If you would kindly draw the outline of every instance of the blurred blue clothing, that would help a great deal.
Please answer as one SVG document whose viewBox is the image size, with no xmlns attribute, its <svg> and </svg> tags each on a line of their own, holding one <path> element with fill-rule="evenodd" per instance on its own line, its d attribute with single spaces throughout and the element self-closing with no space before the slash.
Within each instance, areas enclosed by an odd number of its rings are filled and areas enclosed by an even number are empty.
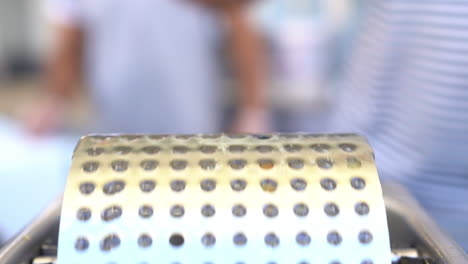
<svg viewBox="0 0 468 264">
<path fill-rule="evenodd" d="M 11 238 L 31 221 L 56 198 L 62 193 L 71 162 L 71 156 L 78 137 L 54 137 L 39 140 L 30 137 L 18 126 L 11 121 L 0 117 L 0 158 L 1 162 L 0 175 L 1 182 L 0 187 L 0 245 Z"/>
<path fill-rule="evenodd" d="M 87 83 L 96 112 L 93 132 L 160 133 L 181 133 L 212 132 L 218 130 L 220 115 L 218 104 L 218 63 L 217 56 L 219 40 L 219 24 L 214 14 L 190 1 L 168 0 L 49 0 L 48 11 L 53 23 L 77 26 L 84 30 L 86 59 L 85 64 Z"/>
<path fill-rule="evenodd" d="M 375 149 L 376 161 L 381 176 L 385 179 L 396 180 L 406 185 L 409 189 L 438 221 L 468 251 L 468 48 L 468 5 L 463 1 L 439 1 L 375 0 L 370 2 L 369 14 L 354 46 L 354 52 L 348 61 L 347 70 L 339 89 L 336 93 L 332 115 L 328 117 L 328 131 L 339 132 L 356 132 L 366 135 Z"/>
</svg>

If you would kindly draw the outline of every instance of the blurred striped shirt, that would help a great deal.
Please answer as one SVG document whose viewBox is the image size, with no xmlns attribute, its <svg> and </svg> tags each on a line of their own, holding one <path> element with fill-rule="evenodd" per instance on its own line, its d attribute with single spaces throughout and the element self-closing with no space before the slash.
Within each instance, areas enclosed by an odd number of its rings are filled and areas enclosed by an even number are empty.
<svg viewBox="0 0 468 264">
<path fill-rule="evenodd" d="M 468 1 L 383 0 L 371 1 L 368 15 L 354 44 L 353 54 L 348 62 L 344 80 L 337 95 L 335 109 L 330 122 L 330 130 L 343 132 L 352 130 L 367 135 L 375 150 L 378 167 L 383 178 L 400 181 L 410 189 L 428 210 L 436 216 L 442 212 L 454 212 L 461 217 L 460 223 L 464 223 L 464 245 L 468 250 L 468 135 Z M 440 224 L 449 226 L 453 225 L 447 215 Z"/>
</svg>

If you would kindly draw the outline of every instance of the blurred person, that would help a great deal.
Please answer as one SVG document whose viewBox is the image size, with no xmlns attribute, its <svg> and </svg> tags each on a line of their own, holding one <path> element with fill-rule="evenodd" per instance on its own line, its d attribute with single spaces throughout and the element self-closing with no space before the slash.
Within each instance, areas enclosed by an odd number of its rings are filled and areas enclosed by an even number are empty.
<svg viewBox="0 0 468 264">
<path fill-rule="evenodd" d="M 52 131 L 59 125 L 62 115 L 78 93 L 80 81 L 83 75 L 95 111 L 92 117 L 94 121 L 93 132 L 131 133 L 203 133 L 219 131 L 222 112 L 220 100 L 222 89 L 218 43 L 222 42 L 222 31 L 226 32 L 226 40 L 238 86 L 238 107 L 231 130 L 241 132 L 259 132 L 265 130 L 267 125 L 263 92 L 263 76 L 260 45 L 255 30 L 250 27 L 245 11 L 249 4 L 249 0 L 143 0 L 137 1 L 115 0 L 48 0 L 47 10 L 54 27 L 55 40 L 49 59 L 46 80 L 47 96 L 27 122 L 30 130 L 40 134 Z"/>
<path fill-rule="evenodd" d="M 347 69 L 339 88 L 334 94 L 333 109 L 328 119 L 327 131 L 336 132 L 357 132 L 367 136 L 374 149 L 379 173 L 384 180 L 395 180 L 404 184 L 416 197 L 441 226 L 456 239 L 463 248 L 468 251 L 468 69 L 468 5 L 461 1 L 442 1 L 370 0 L 363 27 L 353 44 L 353 52 L 346 65 Z"/>
</svg>

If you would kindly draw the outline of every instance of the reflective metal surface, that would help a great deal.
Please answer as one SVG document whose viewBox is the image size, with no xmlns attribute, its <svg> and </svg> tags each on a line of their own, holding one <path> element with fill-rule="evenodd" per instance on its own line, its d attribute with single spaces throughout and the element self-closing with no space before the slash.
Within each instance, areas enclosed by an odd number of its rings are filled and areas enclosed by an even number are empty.
<svg viewBox="0 0 468 264">
<path fill-rule="evenodd" d="M 83 138 L 76 149 L 64 199 L 60 231 L 58 263 L 330 263 L 391 263 L 390 247 L 384 202 L 371 148 L 362 137 L 354 135 L 224 135 L 168 136 L 91 136 Z"/>
</svg>

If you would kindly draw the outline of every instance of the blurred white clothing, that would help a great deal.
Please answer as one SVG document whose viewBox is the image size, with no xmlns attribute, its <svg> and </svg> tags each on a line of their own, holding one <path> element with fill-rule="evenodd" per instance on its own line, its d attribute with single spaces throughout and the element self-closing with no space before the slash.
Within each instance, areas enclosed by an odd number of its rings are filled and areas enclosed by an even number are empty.
<svg viewBox="0 0 468 264">
<path fill-rule="evenodd" d="M 176 0 L 48 0 L 48 14 L 54 23 L 81 27 L 85 33 L 85 44 L 86 60 L 85 65 L 87 82 L 95 108 L 97 125 L 92 132 L 161 133 L 184 133 L 211 132 L 219 129 L 218 84 L 217 60 L 219 28 L 215 15 L 190 1 Z"/>
</svg>

